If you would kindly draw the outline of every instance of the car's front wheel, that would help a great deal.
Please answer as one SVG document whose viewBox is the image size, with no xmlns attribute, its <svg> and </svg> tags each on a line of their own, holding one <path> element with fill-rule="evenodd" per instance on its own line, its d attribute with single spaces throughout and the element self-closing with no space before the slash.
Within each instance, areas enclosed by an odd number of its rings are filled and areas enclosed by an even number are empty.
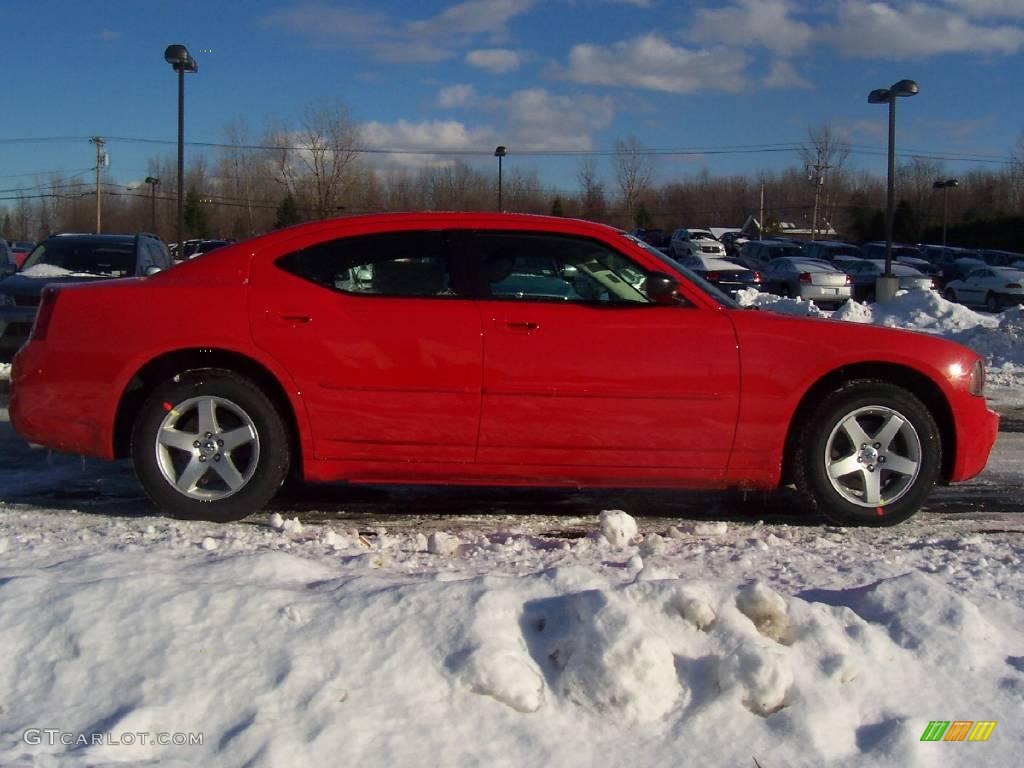
<svg viewBox="0 0 1024 768">
<path fill-rule="evenodd" d="M 1001 308 L 999 300 L 996 294 L 991 291 L 987 293 L 985 304 L 986 310 L 992 313 L 997 313 L 1001 311 Z"/>
<path fill-rule="evenodd" d="M 799 437 L 795 458 L 797 486 L 811 497 L 820 511 L 835 522 L 846 525 L 886 526 L 907 520 L 920 508 L 938 478 L 942 453 L 939 429 L 930 411 L 910 391 L 879 381 L 856 381 L 833 391 L 813 409 Z"/>
<path fill-rule="evenodd" d="M 205 369 L 187 372 L 159 385 L 144 402 L 134 425 L 131 450 L 136 473 L 147 494 L 159 508 L 173 517 L 221 522 L 241 519 L 265 506 L 280 487 L 288 471 L 290 457 L 288 432 L 281 414 L 264 392 L 252 381 L 226 370 Z"/>
</svg>

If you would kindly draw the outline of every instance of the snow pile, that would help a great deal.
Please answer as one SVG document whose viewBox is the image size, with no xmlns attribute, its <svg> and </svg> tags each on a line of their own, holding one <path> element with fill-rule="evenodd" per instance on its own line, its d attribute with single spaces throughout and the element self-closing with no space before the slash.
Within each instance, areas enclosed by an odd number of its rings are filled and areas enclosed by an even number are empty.
<svg viewBox="0 0 1024 768">
<path fill-rule="evenodd" d="M 0 363 L 0 381 L 6 381 L 10 379 L 11 363 Z"/>
<path fill-rule="evenodd" d="M 1024 703 L 1024 665 L 1020 660 L 1021 609 L 970 599 L 917 571 L 860 587 L 783 592 L 765 582 L 673 577 L 645 580 L 574 564 L 514 577 L 493 574 L 452 579 L 439 557 L 427 554 L 440 568 L 414 576 L 358 570 L 353 559 L 311 558 L 282 551 L 233 552 L 230 531 L 216 549 L 112 551 L 74 558 L 54 549 L 50 568 L 18 566 L 7 556 L 0 581 L 0 764 L 59 761 L 68 765 L 157 762 L 176 765 L 422 765 L 423 754 L 441 754 L 445 764 L 670 765 L 683 753 L 723 765 L 859 765 L 977 764 L 978 756 L 919 741 L 930 719 L 1004 719 L 984 748 L 985 765 L 1015 766 L 1020 744 L 1009 718 Z M 56 727 L 71 733 L 203 732 L 202 746 L 98 745 L 75 749 L 25 745 L 20 734 L 30 727 Z M 396 553 L 407 545 L 390 535 Z M 466 551 L 474 541 L 456 536 Z"/>
<path fill-rule="evenodd" d="M 36 278 L 58 278 L 80 274 L 91 274 L 89 273 L 76 273 L 71 270 L 51 264 L 42 263 L 38 263 L 26 269 L 21 271 L 20 274 L 27 277 Z"/>
<path fill-rule="evenodd" d="M 624 511 L 618 510 L 606 510 L 601 512 L 599 521 L 603 537 L 614 547 L 621 549 L 631 542 L 636 535 L 638 529 L 635 519 Z"/>
<path fill-rule="evenodd" d="M 777 313 L 800 316 L 822 317 L 829 314 L 822 310 L 811 300 L 805 300 L 798 298 L 786 298 L 766 292 L 762 292 L 755 288 L 747 288 L 737 292 L 736 299 L 741 306 L 764 308 Z"/>
</svg>

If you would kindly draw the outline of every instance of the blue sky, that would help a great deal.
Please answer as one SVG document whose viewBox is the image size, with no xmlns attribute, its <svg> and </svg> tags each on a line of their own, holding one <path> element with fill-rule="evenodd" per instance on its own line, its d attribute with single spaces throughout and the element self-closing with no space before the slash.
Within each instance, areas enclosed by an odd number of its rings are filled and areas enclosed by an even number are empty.
<svg viewBox="0 0 1024 768">
<path fill-rule="evenodd" d="M 338 98 L 365 127 L 366 145 L 381 149 L 492 151 L 497 143 L 509 146 L 507 163 L 538 170 L 544 181 L 572 189 L 580 157 L 530 157 L 530 151 L 578 152 L 609 150 L 616 139 L 632 135 L 652 149 L 707 149 L 703 155 L 659 157 L 657 179 L 666 181 L 707 169 L 713 174 L 757 172 L 797 163 L 794 153 L 760 151 L 759 146 L 805 142 L 807 127 L 827 120 L 856 146 L 854 165 L 883 174 L 885 131 L 885 108 L 867 104 L 867 92 L 907 77 L 919 81 L 921 95 L 899 101 L 899 149 L 938 154 L 1006 159 L 1024 126 L 1020 82 L 1024 74 L 1024 0 L 738 0 L 688 3 L 665 0 L 571 0 L 365 1 L 239 0 L 71 2 L 10 0 L 0 7 L 0 24 L 6 39 L 4 90 L 7 118 L 0 127 L 0 189 L 30 186 L 34 172 L 84 172 L 94 164 L 94 151 L 84 139 L 30 143 L 24 139 L 98 135 L 170 142 L 152 145 L 111 139 L 109 178 L 123 184 L 145 176 L 147 157 L 173 153 L 176 134 L 176 79 L 161 55 L 167 43 L 183 42 L 199 61 L 199 74 L 187 76 L 187 141 L 223 141 L 226 121 L 242 116 L 257 134 L 270 119 L 293 120 L 312 102 Z M 411 164 L 436 161 L 437 157 L 401 155 L 384 161 Z M 950 173 L 968 166 L 1001 166 L 950 160 Z"/>
</svg>

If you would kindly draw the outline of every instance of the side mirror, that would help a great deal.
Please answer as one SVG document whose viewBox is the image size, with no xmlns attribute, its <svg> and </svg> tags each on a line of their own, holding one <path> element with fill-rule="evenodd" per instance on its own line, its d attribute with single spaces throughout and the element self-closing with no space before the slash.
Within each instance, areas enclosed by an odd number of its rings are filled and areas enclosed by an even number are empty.
<svg viewBox="0 0 1024 768">
<path fill-rule="evenodd" d="M 160 267 L 156 266 L 149 266 L 145 271 L 145 276 L 151 276 L 161 271 Z"/>
<path fill-rule="evenodd" d="M 647 277 L 644 284 L 644 290 L 648 297 L 658 304 L 668 305 L 673 303 L 678 290 L 679 283 L 675 278 L 665 273 L 659 272 L 650 272 Z"/>
</svg>

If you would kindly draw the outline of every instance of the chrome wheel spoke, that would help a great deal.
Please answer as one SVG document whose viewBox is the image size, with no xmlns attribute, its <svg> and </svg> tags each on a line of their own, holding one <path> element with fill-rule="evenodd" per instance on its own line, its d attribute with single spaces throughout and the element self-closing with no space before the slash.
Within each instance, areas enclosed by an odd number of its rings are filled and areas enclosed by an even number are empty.
<svg viewBox="0 0 1024 768">
<path fill-rule="evenodd" d="M 242 427 L 218 434 L 219 439 L 223 441 L 222 448 L 224 452 L 229 452 L 237 448 L 252 442 L 256 439 L 255 431 L 252 426 L 247 425 Z"/>
<path fill-rule="evenodd" d="M 883 451 L 887 451 L 892 441 L 902 428 L 905 422 L 898 414 L 892 414 L 887 420 L 881 429 L 876 435 L 872 442 L 880 444 L 879 450 Z"/>
<path fill-rule="evenodd" d="M 216 401 L 212 398 L 203 398 L 198 401 L 196 405 L 198 421 L 198 432 L 205 435 L 207 433 L 216 434 L 219 430 L 216 415 Z"/>
<path fill-rule="evenodd" d="M 850 416 L 842 422 L 841 427 L 848 437 L 850 441 L 854 444 L 855 449 L 860 447 L 861 445 L 871 443 L 870 439 L 857 420 L 856 414 Z"/>
<path fill-rule="evenodd" d="M 194 455 L 177 480 L 175 484 L 179 490 L 187 494 L 195 490 L 197 484 L 206 472 L 208 468 L 207 464 L 199 461 L 198 457 Z"/>
<path fill-rule="evenodd" d="M 916 474 L 920 466 L 919 462 L 900 456 L 892 454 L 887 454 L 884 469 L 903 475 L 912 476 Z"/>
<path fill-rule="evenodd" d="M 197 435 L 175 429 L 164 428 L 160 430 L 158 437 L 159 444 L 167 447 L 191 453 L 194 449 L 194 444 L 198 437 Z"/>
<path fill-rule="evenodd" d="M 864 501 L 871 505 L 878 505 L 881 501 L 881 491 L 880 472 L 877 472 L 863 471 L 864 485 Z"/>
<path fill-rule="evenodd" d="M 228 456 L 223 456 L 220 461 L 213 462 L 210 466 L 224 481 L 232 491 L 238 490 L 246 481 Z"/>
<path fill-rule="evenodd" d="M 863 464 L 857 460 L 857 455 L 852 455 L 832 462 L 829 466 L 829 473 L 832 478 L 837 479 L 863 469 Z"/>
</svg>

